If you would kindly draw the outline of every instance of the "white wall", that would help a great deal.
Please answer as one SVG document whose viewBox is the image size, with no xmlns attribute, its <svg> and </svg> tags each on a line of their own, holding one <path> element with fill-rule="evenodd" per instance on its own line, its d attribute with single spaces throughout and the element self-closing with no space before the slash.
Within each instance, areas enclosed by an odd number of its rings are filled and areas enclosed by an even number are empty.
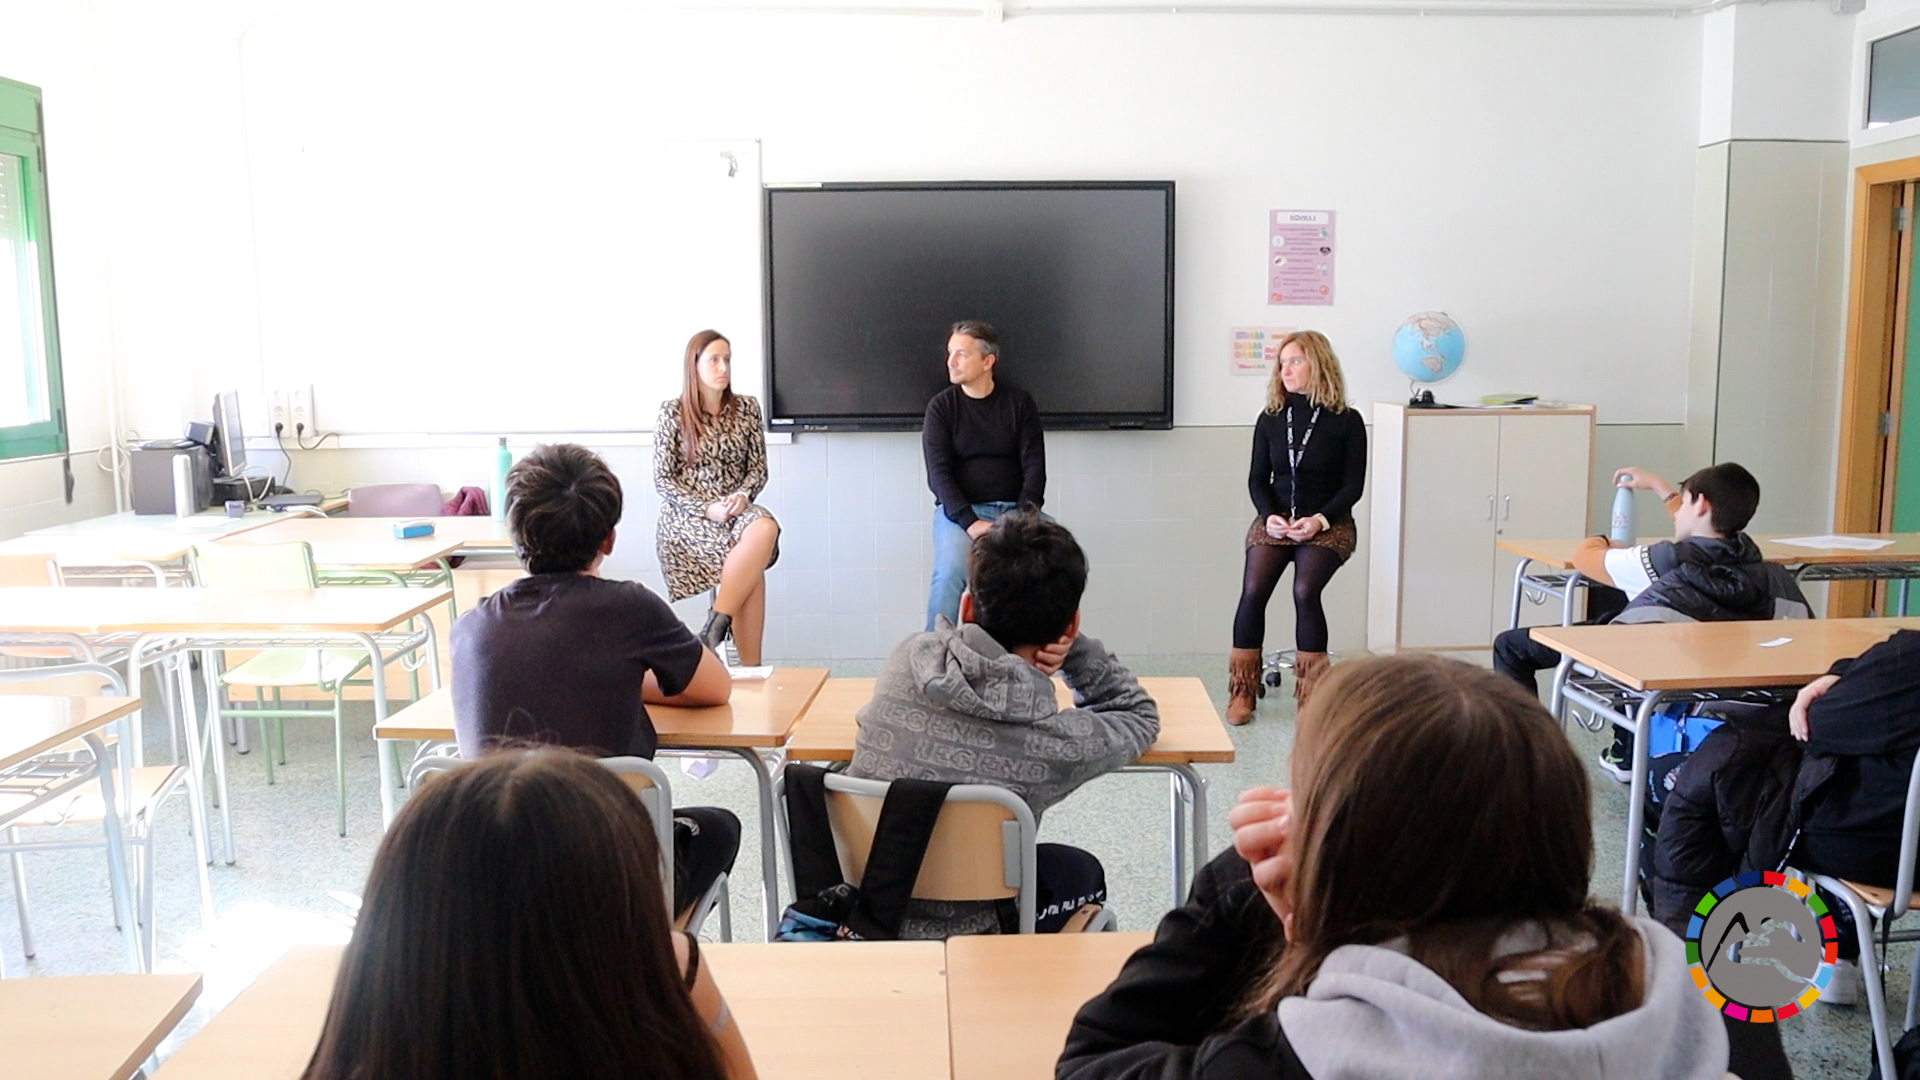
<svg viewBox="0 0 1920 1080">
<path fill-rule="evenodd" d="M 630 296 L 633 324 L 540 356 L 524 329 L 561 305 L 555 283 L 586 289 L 610 259 L 566 205 L 540 262 L 521 266 L 492 258 L 502 233 L 541 230 L 567 199 L 605 197 L 606 181 L 564 171 L 622 161 L 611 149 L 697 138 L 760 138 L 767 181 L 954 178 L 1170 177 L 1179 183 L 1178 422 L 1246 424 L 1259 387 L 1226 375 L 1225 334 L 1233 324 L 1299 324 L 1327 329 L 1346 356 L 1358 400 L 1403 393 L 1386 351 L 1398 320 L 1426 307 L 1451 311 L 1469 333 L 1469 361 L 1445 395 L 1516 389 L 1599 403 L 1605 421 L 1669 422 L 1681 419 L 1691 173 L 1699 68 L 1697 22 L 1647 19 L 1381 19 L 1131 16 L 1007 20 L 663 14 L 574 9 L 533 19 L 473 12 L 451 19 L 308 5 L 278 7 L 248 33 L 119 2 L 101 63 L 113 88 L 117 163 L 130 167 L 169 140 L 164 117 L 206 115 L 196 139 L 218 176 L 143 176 L 160 204 L 192 209 L 209 245 L 183 268 L 171 226 L 131 221 L 122 239 L 153 305 L 128 341 L 156 361 L 130 366 L 137 427 L 168 428 L 224 384 L 259 390 L 262 370 L 303 347 L 302 330 L 361 343 L 357 354 L 493 383 L 535 364 L 568 364 L 577 385 L 597 386 L 613 363 L 674 364 L 678 356 L 639 344 L 685 337 L 693 320 Z M 1332 207 L 1340 212 L 1339 306 L 1275 310 L 1263 303 L 1264 211 L 1281 207 Z M 313 252 L 327 287 L 302 290 L 280 245 L 289 204 L 348 242 Z M 168 316 L 185 296 L 220 328 L 189 357 Z M 609 234 L 627 235 L 629 207 L 605 205 Z M 341 360 L 323 353 L 309 361 L 315 382 L 331 379 Z M 646 250 L 616 256 L 673 263 L 690 253 Z M 421 325 L 443 331 L 445 349 L 422 353 Z M 654 403 L 640 400 L 625 415 L 647 427 Z M 519 315 L 497 301 L 518 291 L 530 304 Z M 302 175 L 285 168 L 300 153 L 318 162 Z M 1618 347 L 1620 325 L 1635 327 L 1636 347 Z M 345 248 L 361 270 L 342 274 Z"/>
</svg>

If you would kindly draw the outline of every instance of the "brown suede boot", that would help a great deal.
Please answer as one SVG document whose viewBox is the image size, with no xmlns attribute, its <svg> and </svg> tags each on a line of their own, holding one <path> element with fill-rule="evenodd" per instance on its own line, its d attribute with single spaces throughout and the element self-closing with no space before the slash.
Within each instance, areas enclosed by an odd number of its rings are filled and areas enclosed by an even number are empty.
<svg viewBox="0 0 1920 1080">
<path fill-rule="evenodd" d="M 1229 667 L 1229 700 L 1225 714 L 1226 722 L 1236 726 L 1246 724 L 1253 718 L 1261 675 L 1261 652 L 1257 649 L 1237 649 L 1230 650 Z"/>
<path fill-rule="evenodd" d="M 1304 708 L 1310 699 L 1316 684 L 1330 667 L 1329 653 L 1296 651 L 1294 662 L 1296 709 Z"/>
</svg>

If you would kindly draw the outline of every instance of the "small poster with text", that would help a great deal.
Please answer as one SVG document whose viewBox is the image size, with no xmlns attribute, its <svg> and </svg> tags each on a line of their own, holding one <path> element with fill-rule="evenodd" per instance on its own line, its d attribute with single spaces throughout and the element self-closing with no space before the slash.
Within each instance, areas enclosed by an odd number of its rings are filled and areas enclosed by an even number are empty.
<svg viewBox="0 0 1920 1080">
<path fill-rule="evenodd" d="M 1334 304 L 1335 212 L 1331 210 L 1277 210 L 1269 213 L 1268 296 L 1270 306 L 1329 305 Z"/>
<path fill-rule="evenodd" d="M 1244 326 L 1230 328 L 1230 373 L 1236 375 L 1270 377 L 1276 363 L 1281 340 L 1295 328 L 1289 327 L 1253 327 Z"/>
</svg>

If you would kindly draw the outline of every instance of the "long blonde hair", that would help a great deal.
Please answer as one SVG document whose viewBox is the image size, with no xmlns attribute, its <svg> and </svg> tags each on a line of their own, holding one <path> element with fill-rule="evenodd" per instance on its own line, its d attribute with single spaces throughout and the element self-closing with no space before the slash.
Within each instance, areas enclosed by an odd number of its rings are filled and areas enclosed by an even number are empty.
<svg viewBox="0 0 1920 1080">
<path fill-rule="evenodd" d="M 1298 344 L 1312 369 L 1306 395 L 1315 405 L 1338 413 L 1346 410 L 1347 404 L 1343 373 L 1328 339 L 1318 331 L 1305 330 L 1290 332 L 1281 340 L 1267 390 L 1265 412 L 1277 415 L 1283 406 L 1287 393 L 1282 382 L 1280 361 L 1276 358 L 1289 344 Z"/>
</svg>

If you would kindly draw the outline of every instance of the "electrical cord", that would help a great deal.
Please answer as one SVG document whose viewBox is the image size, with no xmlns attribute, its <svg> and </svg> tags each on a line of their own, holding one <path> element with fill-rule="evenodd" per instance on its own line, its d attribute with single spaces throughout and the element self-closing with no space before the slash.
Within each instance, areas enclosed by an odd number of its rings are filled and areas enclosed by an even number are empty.
<svg viewBox="0 0 1920 1080">
<path fill-rule="evenodd" d="M 273 435 L 277 448 L 285 460 L 286 464 L 286 470 L 281 483 L 285 487 L 292 491 L 291 479 L 294 469 L 291 457 L 284 445 L 283 436 L 284 425 L 276 422 L 273 427 Z"/>
<path fill-rule="evenodd" d="M 311 445 L 304 441 L 304 426 L 300 425 L 295 428 L 296 445 L 303 450 L 314 450 L 320 448 L 329 437 L 338 441 L 338 432 L 319 433 Z"/>
</svg>

